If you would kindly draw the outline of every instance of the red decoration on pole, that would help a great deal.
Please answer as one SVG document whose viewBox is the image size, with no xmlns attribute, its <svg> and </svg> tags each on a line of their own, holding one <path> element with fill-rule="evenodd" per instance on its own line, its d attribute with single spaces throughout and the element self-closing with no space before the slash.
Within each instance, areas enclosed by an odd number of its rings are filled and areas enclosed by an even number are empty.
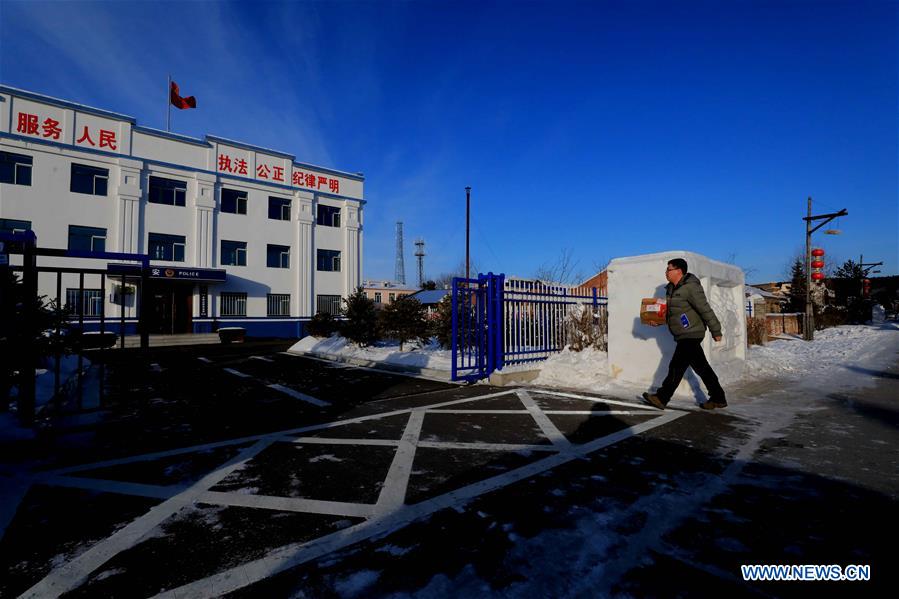
<svg viewBox="0 0 899 599">
<path fill-rule="evenodd" d="M 825 254 L 824 250 L 819 248 L 816 248 L 811 251 L 812 256 L 819 257 L 824 256 Z"/>
<path fill-rule="evenodd" d="M 826 275 L 822 272 L 814 272 L 811 274 L 811 278 L 816 281 L 820 281 L 824 279 Z"/>
<path fill-rule="evenodd" d="M 817 269 L 823 268 L 826 264 L 822 261 L 818 260 L 815 260 L 811 262 L 811 264 L 812 268 Z"/>
</svg>

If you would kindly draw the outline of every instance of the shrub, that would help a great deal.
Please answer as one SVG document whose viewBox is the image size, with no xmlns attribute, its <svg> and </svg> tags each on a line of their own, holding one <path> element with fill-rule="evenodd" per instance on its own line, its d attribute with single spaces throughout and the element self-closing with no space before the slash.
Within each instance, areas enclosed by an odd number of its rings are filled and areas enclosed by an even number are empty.
<svg viewBox="0 0 899 599">
<path fill-rule="evenodd" d="M 452 330 L 452 295 L 448 293 L 437 305 L 437 309 L 435 315 L 430 321 L 430 334 L 435 337 L 443 348 L 448 349 L 451 347 Z"/>
<path fill-rule="evenodd" d="M 401 352 L 405 342 L 416 340 L 427 341 L 428 328 L 425 313 L 425 309 L 417 299 L 407 296 L 401 296 L 381 310 L 379 314 L 380 326 L 384 336 L 399 340 Z"/>
<path fill-rule="evenodd" d="M 328 337 L 336 331 L 338 326 L 337 322 L 331 314 L 326 312 L 317 312 L 310 320 L 307 324 L 305 330 L 307 334 L 317 337 Z"/>
<path fill-rule="evenodd" d="M 374 301 L 368 298 L 360 287 L 355 292 L 345 299 L 343 312 L 346 319 L 340 326 L 341 334 L 349 340 L 363 347 L 377 341 L 379 337 L 378 333 L 377 314 Z"/>
<path fill-rule="evenodd" d="M 607 351 L 608 347 L 607 339 L 608 329 L 606 310 L 600 309 L 594 312 L 591 306 L 581 305 L 573 308 L 565 317 L 566 340 L 571 350 L 580 351 L 588 347 L 593 347 L 601 351 Z"/>
<path fill-rule="evenodd" d="M 767 319 L 766 315 L 761 317 L 751 317 L 746 320 L 748 343 L 752 345 L 765 345 L 767 338 Z"/>
</svg>

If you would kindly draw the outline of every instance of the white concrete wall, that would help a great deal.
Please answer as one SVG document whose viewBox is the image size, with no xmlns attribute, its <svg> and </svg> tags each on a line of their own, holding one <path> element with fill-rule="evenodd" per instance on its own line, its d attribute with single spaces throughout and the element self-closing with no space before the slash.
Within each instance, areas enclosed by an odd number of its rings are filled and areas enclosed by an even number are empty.
<svg viewBox="0 0 899 599">
<path fill-rule="evenodd" d="M 647 389 L 658 387 L 667 373 L 667 366 L 676 345 L 667 326 L 652 327 L 641 323 L 639 315 L 642 298 L 665 298 L 665 271 L 668 261 L 675 258 L 687 260 L 689 272 L 699 278 L 709 302 L 722 325 L 723 341 L 715 344 L 707 331 L 702 347 L 715 370 L 740 367 L 746 357 L 746 335 L 744 299 L 744 273 L 738 267 L 709 259 L 701 255 L 684 251 L 672 251 L 662 253 L 615 259 L 610 262 L 608 269 L 609 362 L 610 376 L 618 380 L 645 385 Z M 699 380 L 690 370 L 681 385 L 681 390 L 698 389 Z"/>
<path fill-rule="evenodd" d="M 31 186 L 0 184 L 0 217 L 31 221 L 40 247 L 67 248 L 69 224 L 106 228 L 106 251 L 147 253 L 149 232 L 185 236 L 185 262 L 153 262 L 157 265 L 226 269 L 227 283 L 208 285 L 210 316 L 218 315 L 220 291 L 247 292 L 247 317 L 266 317 L 266 293 L 291 294 L 291 316 L 308 317 L 314 313 L 316 294 L 347 296 L 361 282 L 363 186 L 361 176 L 297 162 L 289 155 L 219 138 L 193 139 L 140 127 L 129 117 L 0 86 L 0 149 L 33 157 Z M 69 192 L 72 162 L 109 169 L 108 194 L 102 197 Z M 150 175 L 184 181 L 187 187 L 185 207 L 151 204 L 147 200 Z M 60 138 L 17 130 L 18 113 L 37 114 L 40 125 L 48 118 L 60 121 Z M 247 191 L 248 207 L 246 216 L 220 212 L 222 187 Z M 220 265 L 221 239 L 247 242 L 247 266 Z M 341 251 L 341 272 L 316 272 L 316 248 Z M 269 268 L 266 264 L 267 244 L 290 246 L 290 269 Z M 268 219 L 268 198 L 272 196 L 291 199 L 291 220 L 285 221 Z M 317 203 L 341 208 L 341 227 L 315 225 Z M 115 132 L 116 147 L 89 147 L 77 141 L 86 126 L 97 143 L 99 130 Z M 75 267 L 104 268 L 107 261 L 42 259 L 41 265 L 62 264 Z M 247 175 L 226 170 L 219 159 L 223 156 L 246 161 Z M 40 292 L 56 297 L 56 277 L 40 277 Z M 77 286 L 77 278 L 67 277 L 61 288 L 64 302 L 66 287 Z M 199 316 L 199 286 L 195 286 L 194 317 Z M 107 303 L 106 312 L 109 317 L 119 315 L 115 305 Z M 273 180 L 275 167 L 284 182 Z M 100 287 L 86 279 L 85 288 Z M 315 176 L 310 184 L 304 176 Z"/>
</svg>

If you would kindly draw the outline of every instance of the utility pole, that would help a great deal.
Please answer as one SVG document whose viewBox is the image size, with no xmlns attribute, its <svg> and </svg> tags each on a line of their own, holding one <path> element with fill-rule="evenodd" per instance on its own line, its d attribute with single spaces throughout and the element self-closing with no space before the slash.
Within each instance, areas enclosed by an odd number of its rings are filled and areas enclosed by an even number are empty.
<svg viewBox="0 0 899 599">
<path fill-rule="evenodd" d="M 865 288 L 866 290 L 866 284 L 865 282 L 869 274 L 875 273 L 879 273 L 879 270 L 871 270 L 878 266 L 883 265 L 883 262 L 869 263 L 863 263 L 863 255 L 860 255 L 859 266 L 862 272 L 862 287 L 861 296 L 866 298 Z"/>
<path fill-rule="evenodd" d="M 470 235 L 469 231 L 470 215 L 470 198 L 471 186 L 465 187 L 466 193 L 466 252 L 465 256 L 466 272 L 466 280 L 470 278 L 469 267 L 469 249 Z M 466 281 L 466 287 L 468 284 Z"/>
<path fill-rule="evenodd" d="M 806 307 L 803 322 L 803 336 L 805 341 L 812 341 L 814 338 L 814 322 L 813 307 L 811 295 L 811 235 L 826 224 L 836 218 L 848 215 L 847 209 L 843 209 L 837 213 L 833 213 L 820 215 L 812 215 L 812 198 L 808 196 L 807 216 L 802 219 L 806 221 L 806 250 L 805 254 L 806 282 Z M 819 220 L 824 221 L 813 228 L 811 226 L 813 221 Z"/>
</svg>

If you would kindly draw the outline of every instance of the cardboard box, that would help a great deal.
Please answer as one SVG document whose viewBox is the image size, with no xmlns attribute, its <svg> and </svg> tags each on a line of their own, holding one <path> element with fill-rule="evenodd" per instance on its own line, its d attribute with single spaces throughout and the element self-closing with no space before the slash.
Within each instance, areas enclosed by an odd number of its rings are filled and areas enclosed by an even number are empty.
<svg viewBox="0 0 899 599">
<path fill-rule="evenodd" d="M 640 318 L 642 324 L 657 324 L 662 325 L 666 324 L 667 312 L 667 303 L 666 299 L 652 298 L 642 298 L 641 303 Z"/>
</svg>

